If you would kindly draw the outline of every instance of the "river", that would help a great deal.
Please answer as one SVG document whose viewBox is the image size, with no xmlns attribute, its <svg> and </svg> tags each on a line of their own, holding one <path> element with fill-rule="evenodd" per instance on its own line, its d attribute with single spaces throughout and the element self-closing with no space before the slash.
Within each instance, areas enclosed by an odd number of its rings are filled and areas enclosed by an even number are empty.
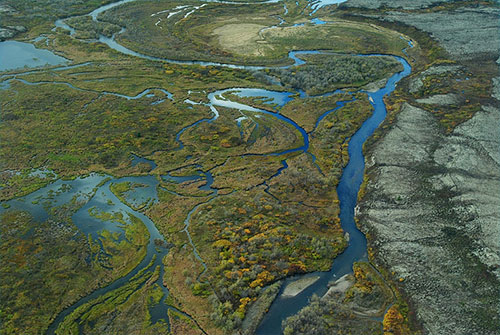
<svg viewBox="0 0 500 335">
<path fill-rule="evenodd" d="M 314 294 L 321 296 L 326 293 L 328 283 L 352 272 L 352 266 L 354 262 L 367 259 L 367 245 L 366 238 L 356 226 L 354 218 L 354 211 L 360 186 L 363 180 L 365 163 L 362 150 L 363 144 L 385 118 L 386 110 L 383 97 L 394 91 L 397 82 L 411 73 L 411 67 L 404 59 L 394 56 L 404 67 L 403 71 L 392 76 L 388 81 L 385 87 L 373 93 L 368 92 L 374 111 L 372 116 L 364 122 L 360 129 L 350 138 L 348 147 L 349 159 L 348 165 L 344 169 L 337 190 L 340 203 L 340 217 L 343 230 L 349 234 L 349 240 L 348 247 L 335 259 L 331 271 L 325 272 L 311 273 L 303 276 L 287 279 L 281 290 L 290 282 L 305 277 L 319 276 L 320 279 L 296 296 L 292 298 L 279 296 L 273 303 L 257 331 L 258 335 L 280 334 L 282 321 L 287 317 L 297 313 L 300 309 L 306 306 L 310 298 Z"/>
<path fill-rule="evenodd" d="M 48 330 L 48 334 L 54 334 L 61 321 L 79 306 L 121 286 L 141 270 L 147 267 L 150 272 L 157 266 L 163 267 L 161 260 L 167 254 L 168 248 L 155 248 L 155 240 L 165 241 L 151 220 L 142 213 L 133 209 L 118 199 L 110 190 L 111 183 L 126 181 L 145 185 L 127 196 L 138 204 L 157 201 L 158 180 L 151 176 L 117 178 L 101 175 L 93 174 L 86 177 L 68 181 L 59 180 L 25 197 L 8 201 L 10 207 L 29 211 L 39 220 L 45 219 L 49 216 L 41 200 L 48 199 L 48 194 L 58 194 L 50 200 L 52 206 L 66 202 L 75 196 L 84 197 L 86 204 L 74 214 L 73 221 L 83 233 L 96 235 L 101 230 L 121 231 L 120 227 L 108 221 L 101 221 L 89 215 L 89 208 L 95 207 L 102 211 L 109 212 L 117 211 L 140 218 L 146 226 L 150 235 L 146 256 L 137 267 L 125 276 L 83 298 L 59 314 Z M 330 271 L 306 274 L 286 279 L 282 289 L 289 283 L 302 278 L 319 276 L 318 280 L 294 297 L 283 297 L 280 292 L 257 330 L 258 335 L 281 334 L 281 324 L 284 319 L 296 313 L 306 305 L 313 294 L 323 295 L 326 291 L 328 282 L 352 272 L 352 263 L 367 258 L 366 237 L 355 227 L 354 214 L 359 188 L 363 179 L 364 167 L 363 144 L 385 118 L 386 112 L 383 98 L 395 90 L 398 81 L 411 73 L 411 67 L 403 58 L 392 56 L 403 65 L 404 70 L 390 77 L 385 87 L 375 92 L 367 92 L 374 110 L 373 114 L 349 140 L 349 162 L 344 170 L 337 189 L 340 202 L 340 216 L 342 227 L 350 236 L 348 246 L 343 253 L 336 258 Z M 278 113 L 256 108 L 228 100 L 223 94 L 235 92 L 239 95 L 248 97 L 257 96 L 270 98 L 270 102 L 282 106 L 293 99 L 294 92 L 279 92 L 250 88 L 232 88 L 208 93 L 208 104 L 213 113 L 213 118 L 198 120 L 178 133 L 176 137 L 180 149 L 184 146 L 180 138 L 186 130 L 197 126 L 203 122 L 214 122 L 220 116 L 217 107 L 221 106 L 256 113 L 266 114 L 288 124 L 300 133 L 303 141 L 301 145 L 279 152 L 275 152 L 269 155 L 282 155 L 292 152 L 309 152 L 309 134 L 292 120 Z M 211 65 L 256 70 L 264 67 L 249 66 L 208 62 L 189 62 L 157 58 L 143 55 L 123 47 L 112 38 L 101 36 L 99 40 L 118 52 L 147 59 L 180 64 L 198 64 L 204 66 Z M 217 191 L 210 188 L 213 179 L 209 171 L 200 171 L 196 175 L 185 177 L 164 176 L 161 178 L 174 182 L 183 182 L 187 180 L 205 179 L 206 183 L 201 189 L 213 191 L 210 201 L 218 197 Z M 161 275 L 157 282 L 164 291 L 164 297 L 158 306 L 153 306 L 150 311 L 154 322 L 162 318 L 167 322 L 166 312 L 171 306 L 166 306 L 165 301 L 168 291 L 162 284 Z M 194 254 L 207 269 L 191 238 L 189 231 L 191 216 L 201 204 L 190 211 L 185 221 L 184 231 L 193 247 Z M 124 0 L 98 8 L 89 14 L 94 20 L 98 20 L 98 14 L 108 9 L 135 0 Z M 312 50 L 290 52 L 289 56 L 297 66 L 305 62 L 296 56 L 321 52 Z M 161 88 L 152 88 L 142 92 L 135 96 L 127 96 L 115 93 L 105 92 L 126 99 L 139 99 L 149 93 L 151 89 L 163 90 Z M 131 164 L 147 163 L 156 168 L 154 162 L 133 155 Z M 317 119 L 316 126 L 329 113 L 343 107 L 339 104 Z M 266 182 L 277 176 L 288 167 L 286 160 L 282 160 L 283 167 L 273 175 Z M 328 1 L 311 4 L 315 10 Z M 57 20 L 56 26 L 67 29 L 63 21 Z M 162 90 L 171 100 L 175 99 L 169 92 Z M 322 20 L 315 20 L 314 24 L 324 24 Z M 96 192 L 90 191 L 99 186 Z M 63 183 L 70 186 L 62 188 Z M 154 258 L 153 266 L 149 265 Z M 2 208 L 0 213 L 6 210 Z"/>
</svg>

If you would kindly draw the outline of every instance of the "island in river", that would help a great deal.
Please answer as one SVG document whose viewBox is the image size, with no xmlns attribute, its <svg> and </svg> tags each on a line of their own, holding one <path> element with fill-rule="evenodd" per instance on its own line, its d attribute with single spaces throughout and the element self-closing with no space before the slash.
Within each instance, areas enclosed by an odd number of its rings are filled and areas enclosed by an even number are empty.
<svg viewBox="0 0 500 335">
<path fill-rule="evenodd" d="M 403 2 L 398 8 L 360 0 L 338 1 L 205 1 L 190 0 L 54 1 L 7 0 L 0 7 L 1 37 L 17 39 L 0 43 L 0 190 L 1 334 L 9 334 L 371 334 L 495 334 L 498 330 L 499 244 L 493 236 L 498 232 L 498 114 L 498 5 L 494 2 Z M 462 33 L 458 18 L 480 23 L 471 42 Z M 447 22 L 450 30 L 439 29 L 438 21 Z"/>
</svg>

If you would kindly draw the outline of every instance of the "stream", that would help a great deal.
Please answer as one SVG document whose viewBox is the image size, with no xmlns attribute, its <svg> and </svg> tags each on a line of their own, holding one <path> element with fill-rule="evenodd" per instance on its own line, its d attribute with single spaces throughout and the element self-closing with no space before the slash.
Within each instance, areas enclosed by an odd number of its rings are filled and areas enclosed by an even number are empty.
<svg viewBox="0 0 500 335">
<path fill-rule="evenodd" d="M 85 203 L 72 217 L 74 224 L 85 234 L 90 234 L 96 238 L 99 232 L 105 229 L 114 232 L 123 232 L 123 228 L 111 221 L 102 221 L 90 215 L 91 209 L 96 208 L 102 212 L 121 212 L 127 220 L 133 215 L 144 223 L 150 235 L 145 258 L 128 274 L 86 296 L 59 314 L 49 328 L 47 334 L 54 334 L 62 321 L 78 307 L 125 284 L 141 270 L 146 269 L 152 273 L 156 267 L 160 267 L 161 277 L 156 281 L 165 294 L 159 304 L 150 308 L 153 323 L 162 319 L 168 324 L 167 312 L 169 308 L 182 312 L 164 303 L 169 291 L 162 283 L 163 269 L 162 259 L 168 252 L 167 244 L 152 221 L 145 215 L 118 199 L 110 190 L 111 183 L 130 182 L 142 185 L 126 194 L 127 203 L 136 208 L 153 204 L 158 201 L 157 190 L 160 181 L 152 176 L 115 178 L 97 173 L 88 176 L 69 181 L 59 180 L 24 197 L 7 201 L 10 208 L 29 211 L 37 220 L 42 221 L 51 216 L 46 208 L 61 205 L 75 199 Z M 340 202 L 340 217 L 343 230 L 349 234 L 348 248 L 334 260 L 331 271 L 310 273 L 285 279 L 280 292 L 259 326 L 256 335 L 280 334 L 283 320 L 305 307 L 313 294 L 322 295 L 326 293 L 329 282 L 352 272 L 353 262 L 367 259 L 366 237 L 356 228 L 354 219 L 357 196 L 364 174 L 363 144 L 385 118 L 386 112 L 383 98 L 395 90 L 397 82 L 411 73 L 411 67 L 404 58 L 392 56 L 403 65 L 404 70 L 391 76 L 384 87 L 374 92 L 367 92 L 374 110 L 372 115 L 350 139 L 348 149 L 349 161 L 343 172 L 337 190 Z M 214 117 L 198 120 L 178 132 L 176 140 L 179 145 L 178 150 L 185 147 L 180 138 L 184 132 L 204 122 L 214 122 L 220 116 L 217 107 L 225 107 L 258 114 L 264 114 L 286 123 L 301 134 L 302 142 L 299 146 L 265 155 L 281 156 L 293 152 L 309 153 L 309 134 L 295 122 L 279 113 L 253 107 L 228 100 L 225 94 L 234 93 L 243 97 L 265 97 L 268 103 L 282 106 L 294 99 L 292 95 L 298 92 L 280 92 L 251 88 L 232 88 L 208 93 L 208 104 Z M 204 66 L 220 66 L 250 70 L 260 70 L 268 67 L 227 64 L 208 62 L 170 60 L 139 54 L 120 45 L 112 38 L 101 36 L 99 40 L 115 50 L 126 54 L 151 60 L 182 64 L 196 64 Z M 199 189 L 212 192 L 208 202 L 218 197 L 217 190 L 211 188 L 213 180 L 210 171 L 199 170 L 197 175 L 182 177 L 162 176 L 162 180 L 177 183 L 201 179 L 207 180 Z M 299 279 L 319 276 L 318 280 L 294 297 L 283 297 L 282 293 L 287 284 Z M 206 271 L 206 267 L 192 240 L 189 229 L 192 214 L 205 202 L 191 209 L 184 222 L 184 229 L 195 255 Z M 133 97 L 111 92 L 99 92 L 127 99 L 138 99 L 150 95 L 152 90 L 162 91 L 168 99 L 175 100 L 170 93 L 160 88 L 150 88 Z M 293 60 L 295 66 L 306 63 L 297 56 L 324 52 L 315 50 L 289 51 L 289 58 Z M 96 21 L 99 14 L 109 9 L 134 0 L 123 0 L 100 7 L 89 14 Z M 147 163 L 154 169 L 156 163 L 132 154 L 131 164 Z M 316 120 L 316 127 L 324 117 L 340 108 L 348 101 L 338 103 Z M 280 175 L 288 166 L 286 160 L 282 160 L 282 167 L 263 184 Z M 333 0 L 312 2 L 311 7 L 316 10 L 325 4 L 330 4 Z M 73 31 L 61 20 L 57 20 L 56 26 Z M 325 24 L 320 20 L 312 19 L 314 24 Z M 235 121 L 240 124 L 241 120 L 249 116 L 244 115 Z M 60 64 L 66 60 L 56 59 L 55 64 Z M 46 84 L 22 81 L 31 85 Z M 300 92 L 300 98 L 306 96 L 304 92 Z M 2 81 L 0 88 L 7 88 Z M 0 206 L 0 213 L 7 210 Z M 185 100 L 194 105 L 199 103 Z M 324 95 L 340 93 L 336 91 Z M 20 80 L 15 77 L 8 80 Z M 409 48 L 414 46 L 408 42 Z M 363 57 L 373 55 L 357 55 Z M 158 240 L 162 246 L 158 248 Z"/>
<path fill-rule="evenodd" d="M 328 283 L 352 272 L 352 266 L 354 262 L 367 259 L 367 246 L 366 237 L 356 226 L 354 218 L 358 192 L 363 180 L 365 163 L 362 150 L 363 144 L 385 118 L 386 110 L 383 97 L 390 94 L 396 87 L 397 82 L 411 73 L 411 66 L 402 58 L 394 56 L 404 67 L 403 71 L 390 77 L 385 87 L 373 93 L 368 92 L 374 111 L 372 116 L 364 122 L 360 129 L 350 138 L 348 147 L 349 159 L 348 165 L 344 168 L 337 191 L 340 202 L 340 216 L 342 229 L 349 234 L 349 240 L 348 247 L 334 261 L 330 272 L 317 272 L 286 279 L 278 298 L 274 301 L 259 327 L 256 334 L 261 335 L 280 334 L 283 320 L 294 314 L 307 305 L 310 298 L 313 294 L 321 296 L 326 293 Z M 283 289 L 291 282 L 301 278 L 320 276 L 320 279 L 293 298 L 281 296 Z"/>
</svg>

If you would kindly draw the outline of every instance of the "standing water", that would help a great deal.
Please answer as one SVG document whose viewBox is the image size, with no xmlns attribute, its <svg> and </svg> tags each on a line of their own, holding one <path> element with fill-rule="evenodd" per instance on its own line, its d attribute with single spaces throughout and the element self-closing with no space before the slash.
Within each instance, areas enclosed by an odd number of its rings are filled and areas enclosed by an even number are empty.
<svg viewBox="0 0 500 335">
<path fill-rule="evenodd" d="M 340 217 L 343 230 L 349 234 L 349 244 L 342 254 L 335 259 L 332 268 L 329 272 L 315 273 L 297 276 L 286 280 L 278 297 L 274 302 L 257 330 L 257 335 L 281 334 L 282 321 L 295 314 L 308 304 L 310 297 L 314 294 L 322 296 L 327 292 L 327 283 L 351 272 L 353 263 L 367 258 L 367 243 L 364 234 L 357 229 L 354 218 L 354 209 L 356 205 L 358 192 L 364 176 L 364 159 L 362 148 L 364 143 L 386 117 L 386 110 L 383 97 L 394 91 L 397 82 L 411 73 L 411 66 L 402 58 L 394 56 L 404 67 L 403 71 L 392 76 L 388 81 L 385 87 L 373 93 L 368 93 L 371 103 L 374 108 L 373 114 L 350 139 L 348 149 L 349 161 L 343 172 L 337 191 L 340 202 Z M 296 296 L 292 297 L 283 297 L 281 294 L 288 283 L 292 282 L 300 278 L 318 276 L 320 279 Z"/>
<path fill-rule="evenodd" d="M 300 278 L 316 276 L 320 279 L 296 296 L 286 298 L 280 295 L 274 302 L 258 329 L 257 335 L 280 334 L 282 321 L 297 312 L 306 305 L 313 294 L 323 295 L 326 291 L 328 282 L 351 272 L 353 262 L 366 259 L 366 238 L 357 228 L 354 221 L 354 210 L 364 171 L 364 158 L 362 152 L 363 144 L 385 118 L 386 112 L 383 97 L 394 91 L 397 82 L 409 74 L 412 69 L 403 58 L 395 57 L 404 67 L 403 71 L 392 76 L 385 87 L 373 93 L 368 93 L 374 109 L 374 113 L 349 140 L 349 162 L 344 171 L 337 189 L 340 202 L 340 215 L 342 227 L 350 236 L 349 244 L 345 251 L 335 259 L 331 271 L 303 275 L 285 280 L 285 285 Z M 134 274 L 147 266 L 152 258 L 156 257 L 155 265 L 160 265 L 166 250 L 159 251 L 154 248 L 154 239 L 164 240 L 153 224 L 147 217 L 124 204 L 109 191 L 110 182 L 133 181 L 147 185 L 152 201 L 156 201 L 155 190 L 158 182 L 151 177 L 129 177 L 125 179 L 108 181 L 100 187 L 96 197 L 90 200 L 88 205 L 75 214 L 75 223 L 84 216 L 87 221 L 88 207 L 92 203 L 99 207 L 111 200 L 122 211 L 139 217 L 146 225 L 151 237 L 146 258 L 129 274 L 106 287 L 92 293 L 61 313 L 49 329 L 49 333 L 53 333 L 61 321 L 79 306 L 126 283 Z M 46 63 L 54 65 L 62 63 L 66 60 L 45 50 L 39 50 L 26 43 L 10 42 L 23 44 L 21 53 L 27 57 L 23 62 L 9 66 L 39 66 Z M 243 108 L 241 104 L 217 99 L 217 94 L 223 92 L 214 92 L 209 97 L 215 120 L 219 116 L 214 106 L 234 105 L 233 107 L 269 114 L 295 127 L 304 136 L 304 145 L 293 150 L 308 150 L 308 135 L 291 121 L 278 114 L 256 109 Z M 184 64 L 215 65 L 255 70 L 264 68 L 206 62 L 187 62 L 161 59 L 138 54 L 121 46 L 113 40 L 101 36 L 101 40 L 117 51 L 148 59 Z M 284 93 L 265 91 L 274 95 L 270 101 L 279 105 L 291 98 Z M 101 7 L 90 14 L 95 21 L 99 13 L 113 7 L 133 0 L 125 0 Z M 316 53 L 309 51 L 290 52 L 289 56 L 298 66 L 304 62 L 295 56 L 304 53 Z M 324 5 L 343 2 L 336 0 L 324 0 L 311 5 L 315 11 Z M 257 95 L 256 90 L 238 89 L 240 96 L 252 97 Z M 96 221 L 96 227 L 79 227 L 84 231 L 88 229 L 88 233 L 94 233 L 104 227 Z M 159 311 L 155 311 L 155 319 L 165 313 L 163 306 Z M 8 63 L 0 59 L 0 70 L 10 69 L 4 65 Z M 6 42 L 1 42 L 0 46 L 0 58 L 5 55 L 1 48 Z M 142 161 L 138 158 L 134 158 L 134 164 Z M 283 161 L 283 170 L 287 167 L 286 161 Z"/>
<path fill-rule="evenodd" d="M 36 47 L 32 44 L 15 41 L 5 41 L 0 43 L 0 71 L 12 70 L 27 67 L 40 67 L 46 65 L 58 65 L 66 62 L 68 60 L 47 50 L 34 48 Z"/>
</svg>

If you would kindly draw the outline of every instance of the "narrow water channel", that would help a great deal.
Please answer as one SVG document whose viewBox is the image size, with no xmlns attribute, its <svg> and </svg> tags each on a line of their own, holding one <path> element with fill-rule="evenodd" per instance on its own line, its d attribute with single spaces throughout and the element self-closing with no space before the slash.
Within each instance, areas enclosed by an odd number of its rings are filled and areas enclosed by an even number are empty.
<svg viewBox="0 0 500 335">
<path fill-rule="evenodd" d="M 321 296 L 326 293 L 328 283 L 345 275 L 352 272 L 352 266 L 354 262 L 367 259 L 367 247 L 366 238 L 362 232 L 357 229 L 354 218 L 354 211 L 360 186 L 363 180 L 365 163 L 362 148 L 364 143 L 386 117 L 386 110 L 383 97 L 394 91 L 397 82 L 411 73 L 411 67 L 404 59 L 394 56 L 404 67 L 403 71 L 392 76 L 388 81 L 385 87 L 373 93 L 368 93 L 374 110 L 373 114 L 350 139 L 348 148 L 349 158 L 348 164 L 343 171 L 337 191 L 340 202 L 340 217 L 343 230 L 349 234 L 349 240 L 348 247 L 334 261 L 332 268 L 329 272 L 312 273 L 287 279 L 284 284 L 282 290 L 287 284 L 300 278 L 318 276 L 320 279 L 296 296 L 292 298 L 279 295 L 273 303 L 258 329 L 256 334 L 261 335 L 280 334 L 283 320 L 297 312 L 308 304 L 310 297 L 314 294 Z"/>
<path fill-rule="evenodd" d="M 383 97 L 389 95 L 396 87 L 398 81 L 411 73 L 411 67 L 403 58 L 392 56 L 403 65 L 404 70 L 390 77 L 385 87 L 375 92 L 367 92 L 374 109 L 373 114 L 349 140 L 349 162 L 344 170 L 337 189 L 340 202 L 340 216 L 342 227 L 350 236 L 349 244 L 345 251 L 335 259 L 331 271 L 307 274 L 286 279 L 284 287 L 289 283 L 304 277 L 319 276 L 320 279 L 296 296 L 292 298 L 279 295 L 273 303 L 258 329 L 257 334 L 261 335 L 280 334 L 282 321 L 297 312 L 306 305 L 313 294 L 323 295 L 326 291 L 328 282 L 352 272 L 352 263 L 366 258 L 366 238 L 356 227 L 354 219 L 354 210 L 364 171 L 363 144 L 385 118 L 386 112 Z M 159 182 L 152 176 L 112 179 L 99 186 L 95 194 L 90 195 L 93 188 L 104 180 L 104 176 L 92 175 L 85 178 L 79 178 L 69 183 L 71 191 L 60 191 L 62 199 L 52 201 L 68 201 L 77 194 L 83 196 L 88 195 L 87 203 L 74 215 L 73 220 L 79 229 L 86 234 L 96 234 L 103 229 L 114 231 L 121 229 L 108 223 L 89 216 L 89 208 L 95 207 L 104 212 L 118 211 L 135 216 L 142 220 L 148 229 L 150 236 L 146 256 L 137 267 L 125 276 L 106 286 L 93 292 L 59 314 L 48 330 L 47 334 L 54 334 L 61 321 L 81 305 L 104 294 L 122 286 L 141 270 L 147 268 L 151 271 L 159 265 L 163 274 L 162 258 L 167 254 L 168 249 L 155 247 L 155 240 L 165 241 L 151 220 L 140 212 L 134 210 L 119 200 L 109 189 L 111 183 L 127 181 L 147 185 L 139 190 L 143 193 L 136 195 L 138 203 L 148 201 L 157 202 L 156 188 Z M 180 149 L 184 146 L 180 139 L 185 131 L 198 125 L 202 122 L 213 122 L 220 116 L 217 107 L 227 107 L 249 112 L 266 114 L 288 124 L 300 133 L 303 140 L 301 146 L 270 154 L 279 155 L 298 151 L 307 152 L 309 148 L 309 134 L 292 120 L 280 114 L 234 102 L 222 97 L 226 93 L 238 92 L 239 96 L 252 97 L 256 96 L 271 98 L 270 102 L 281 106 L 293 99 L 290 92 L 279 92 L 250 88 L 232 88 L 214 92 L 208 94 L 209 106 L 214 114 L 213 118 L 198 120 L 176 134 Z M 29 211 L 40 220 L 47 218 L 48 214 L 41 205 L 35 205 L 35 199 L 42 198 L 51 190 L 58 190 L 64 182 L 60 180 L 23 198 L 23 203 L 13 199 L 9 203 L 12 207 Z M 162 59 L 139 54 L 120 45 L 112 38 L 101 36 L 100 41 L 105 43 L 111 48 L 122 53 L 152 60 L 182 64 L 198 64 L 204 66 L 212 65 L 251 70 L 264 69 L 260 67 L 194 61 L 190 62 Z M 161 284 L 161 275 L 157 282 L 163 289 L 165 294 L 160 304 L 151 308 L 152 320 L 156 321 L 162 318 L 168 323 L 166 312 L 170 306 L 165 305 L 165 298 L 169 291 Z M 306 63 L 297 56 L 322 52 L 314 50 L 290 51 L 289 56 L 294 62 L 294 66 Z M 197 210 L 195 206 L 185 220 L 185 231 L 197 257 L 206 268 L 201 257 L 197 252 L 189 233 L 191 214 Z M 98 8 L 90 14 L 95 21 L 99 14 L 110 8 L 135 0 L 124 0 Z M 210 185 L 213 180 L 209 172 L 202 172 L 204 177 L 197 175 L 191 178 L 206 178 L 205 190 L 211 190 Z M 147 90 L 133 97 L 106 92 L 127 99 L 140 99 L 151 91 Z M 272 178 L 278 175 L 288 167 L 286 160 L 282 160 L 283 166 Z M 149 161 L 135 156 L 132 164 Z M 329 113 L 343 107 L 343 102 L 332 107 Z M 175 177 L 164 176 L 168 181 L 181 182 L 186 180 L 175 180 Z M 56 25 L 65 29 L 63 21 L 58 21 Z M 174 99 L 168 92 L 163 90 L 169 99 Z M 325 117 L 326 113 L 317 120 L 316 125 Z M 315 24 L 324 24 L 319 19 Z M 213 200 L 217 195 L 213 189 Z M 153 266 L 149 263 L 154 259 Z"/>
<path fill-rule="evenodd" d="M 257 335 L 280 334 L 282 321 L 287 317 L 296 313 L 306 305 L 313 294 L 323 295 L 326 291 L 328 282 L 352 271 L 353 262 L 366 259 L 366 240 L 364 236 L 356 227 L 354 220 L 354 208 L 356 204 L 357 194 L 363 178 L 364 166 L 364 158 L 362 152 L 362 145 L 384 119 L 386 114 L 383 98 L 394 90 L 398 81 L 410 73 L 411 67 L 404 59 L 394 56 L 404 67 L 403 71 L 392 76 L 388 81 L 385 87 L 373 93 L 368 93 L 375 112 L 362 126 L 349 141 L 349 162 L 344 171 L 337 190 L 339 197 L 341 210 L 340 216 L 343 229 L 350 234 L 349 245 L 345 251 L 335 259 L 332 270 L 328 272 L 312 273 L 287 279 L 283 288 L 288 283 L 304 277 L 319 276 L 319 280 L 298 295 L 292 298 L 279 296 L 274 302 L 258 329 Z M 220 106 L 270 115 L 289 124 L 299 131 L 303 138 L 303 145 L 272 154 L 279 155 L 296 151 L 307 152 L 309 145 L 309 135 L 293 121 L 277 113 L 271 112 L 221 98 L 224 93 L 237 92 L 244 96 L 255 94 L 254 89 L 236 88 L 213 92 L 208 95 L 210 106 L 214 111 L 214 117 L 210 119 L 204 119 L 200 121 L 212 122 L 216 120 L 219 115 L 214 106 Z M 58 325 L 62 320 L 79 306 L 124 284 L 139 271 L 149 264 L 154 255 L 156 255 L 154 266 L 159 265 L 164 254 L 160 254 L 153 248 L 153 238 L 164 240 L 152 222 L 145 216 L 136 212 L 132 212 L 144 221 L 151 235 L 151 239 L 147 256 L 133 271 L 126 276 L 82 299 L 59 315 L 49 330 L 48 334 L 53 334 Z M 197 257 L 205 267 L 202 258 L 198 253 L 189 233 L 189 227 L 192 213 L 196 211 L 197 207 L 191 210 L 185 221 L 185 231 Z M 283 104 L 286 99 L 282 96 L 287 93 L 262 90 L 258 94 L 265 97 L 271 97 L 276 101 Z M 109 190 L 110 181 L 103 186 L 109 188 L 102 192 L 115 202 L 120 202 Z M 163 309 L 155 308 L 155 316 L 166 313 L 167 305 Z M 206 187 L 210 187 L 211 174 L 204 174 L 207 181 Z M 288 167 L 285 160 L 278 174 Z M 144 183 L 143 177 L 132 177 L 138 182 Z M 177 181 L 181 182 L 186 180 L 185 176 Z M 105 199 L 101 199 L 98 203 L 104 203 Z M 198 122 L 188 127 L 195 127 Z M 201 178 L 197 175 L 192 178 Z M 171 182 L 176 180 L 170 177 Z"/>
</svg>

